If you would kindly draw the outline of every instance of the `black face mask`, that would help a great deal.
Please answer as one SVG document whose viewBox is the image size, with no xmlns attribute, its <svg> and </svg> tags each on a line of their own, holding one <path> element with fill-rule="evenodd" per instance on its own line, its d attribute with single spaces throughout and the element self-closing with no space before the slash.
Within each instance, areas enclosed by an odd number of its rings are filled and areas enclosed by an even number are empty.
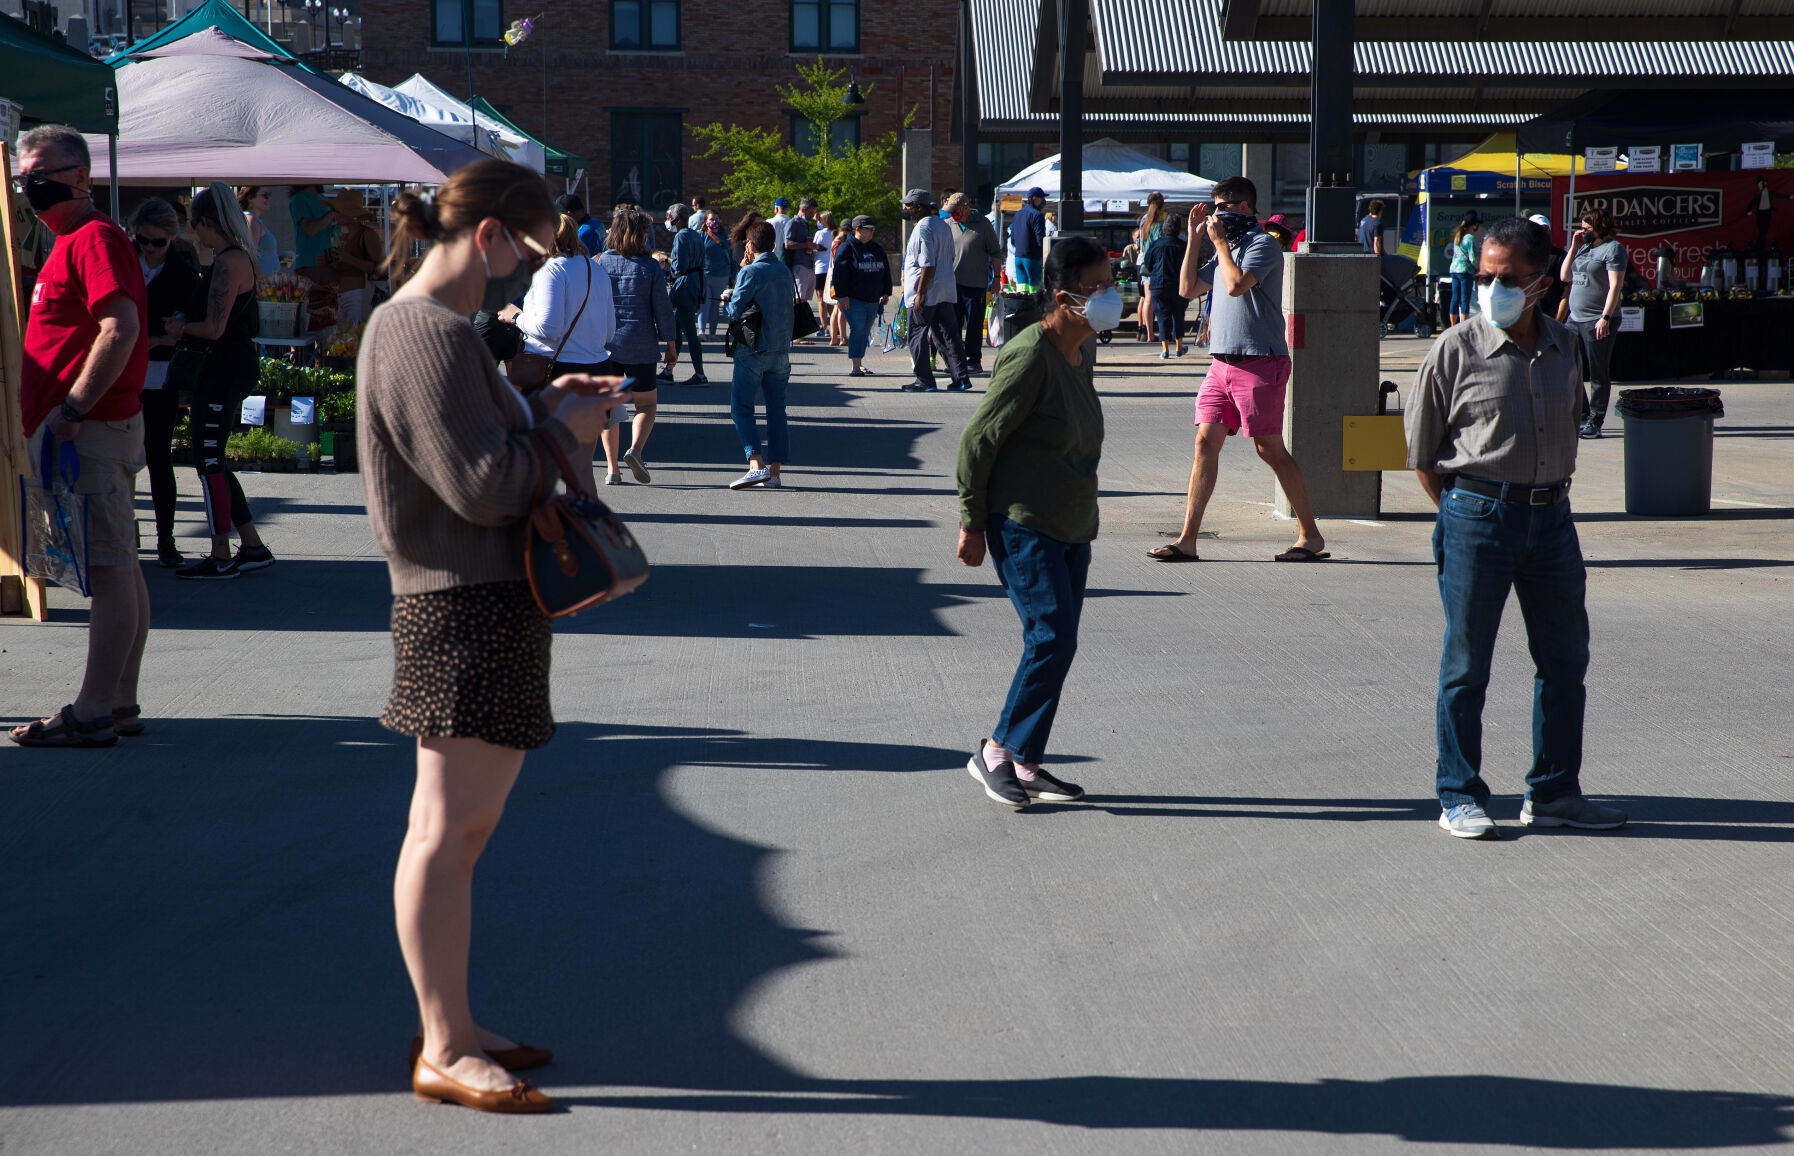
<svg viewBox="0 0 1794 1156">
<path fill-rule="evenodd" d="M 1226 210 L 1214 214 L 1221 221 L 1228 243 L 1233 245 L 1259 226 L 1256 215 Z"/>
<path fill-rule="evenodd" d="M 33 211 L 40 214 L 63 203 L 73 200 L 82 195 L 73 187 L 37 174 L 27 174 L 24 178 L 24 192 Z"/>
</svg>

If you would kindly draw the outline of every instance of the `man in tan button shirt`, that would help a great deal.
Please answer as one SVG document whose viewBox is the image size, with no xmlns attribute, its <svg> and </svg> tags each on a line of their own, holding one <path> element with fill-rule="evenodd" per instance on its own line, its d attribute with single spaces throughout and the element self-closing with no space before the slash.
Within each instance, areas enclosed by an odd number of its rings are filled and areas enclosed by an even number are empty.
<svg viewBox="0 0 1794 1156">
<path fill-rule="evenodd" d="M 1486 812 L 1491 791 L 1481 776 L 1482 713 L 1497 631 L 1510 590 L 1517 594 L 1536 668 L 1532 762 L 1520 822 L 1532 826 L 1613 829 L 1627 822 L 1624 813 L 1584 798 L 1579 787 L 1590 631 L 1585 606 L 1586 573 L 1568 499 L 1583 401 L 1571 334 L 1537 308 L 1549 285 L 1549 236 L 1530 221 L 1505 218 L 1486 230 L 1476 282 L 1481 314 L 1450 329 L 1439 339 L 1418 372 L 1404 411 L 1409 463 L 1439 510 L 1433 539 L 1446 624 L 1436 714 L 1438 753 L 1436 785 L 1442 808 L 1440 826 L 1458 838 L 1499 839 L 1499 831 Z"/>
</svg>

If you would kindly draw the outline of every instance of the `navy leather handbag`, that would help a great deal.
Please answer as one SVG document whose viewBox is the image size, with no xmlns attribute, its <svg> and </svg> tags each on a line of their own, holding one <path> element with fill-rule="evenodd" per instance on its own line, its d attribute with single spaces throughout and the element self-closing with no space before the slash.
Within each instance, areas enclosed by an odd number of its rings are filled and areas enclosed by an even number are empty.
<svg viewBox="0 0 1794 1156">
<path fill-rule="evenodd" d="M 527 578 L 538 606 L 550 617 L 568 616 L 633 591 L 647 579 L 650 565 L 639 543 L 617 515 L 593 495 L 586 492 L 579 477 L 556 439 L 539 429 L 530 435 L 539 460 L 538 480 L 532 502 L 525 562 Z M 565 484 L 565 492 L 555 492 L 556 470 Z"/>
</svg>

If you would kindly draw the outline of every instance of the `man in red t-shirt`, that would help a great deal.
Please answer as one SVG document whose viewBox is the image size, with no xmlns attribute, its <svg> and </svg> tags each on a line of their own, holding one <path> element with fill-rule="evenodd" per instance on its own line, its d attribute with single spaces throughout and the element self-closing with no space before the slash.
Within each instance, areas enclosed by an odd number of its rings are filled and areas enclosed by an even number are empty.
<svg viewBox="0 0 1794 1156">
<path fill-rule="evenodd" d="M 92 591 L 86 670 L 79 696 L 55 716 L 10 731 L 14 741 L 25 746 L 107 746 L 142 729 L 136 700 L 138 677 L 151 615 L 147 588 L 138 565 L 134 500 L 136 474 L 144 466 L 144 437 L 140 401 L 148 355 L 145 284 L 139 258 L 121 228 L 96 210 L 92 200 L 89 150 L 83 136 L 67 126 L 43 126 L 19 140 L 19 167 L 27 200 L 57 240 L 35 283 L 24 338 L 21 407 L 34 472 L 48 441 L 53 461 L 64 443 L 73 443 L 80 469 L 73 488 L 87 497 L 89 581 Z"/>
</svg>

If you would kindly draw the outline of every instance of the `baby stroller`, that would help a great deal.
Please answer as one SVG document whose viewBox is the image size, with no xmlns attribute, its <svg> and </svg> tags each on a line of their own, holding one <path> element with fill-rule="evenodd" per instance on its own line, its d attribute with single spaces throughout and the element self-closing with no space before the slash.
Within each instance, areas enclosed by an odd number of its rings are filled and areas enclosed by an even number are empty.
<svg viewBox="0 0 1794 1156">
<path fill-rule="evenodd" d="M 1414 320 L 1414 335 L 1422 339 L 1430 337 L 1437 328 L 1436 306 L 1428 299 L 1424 277 L 1420 274 L 1417 262 L 1405 256 L 1386 254 L 1381 257 L 1382 266 L 1379 293 L 1379 336 L 1386 336 L 1396 325 L 1412 316 Z"/>
</svg>

